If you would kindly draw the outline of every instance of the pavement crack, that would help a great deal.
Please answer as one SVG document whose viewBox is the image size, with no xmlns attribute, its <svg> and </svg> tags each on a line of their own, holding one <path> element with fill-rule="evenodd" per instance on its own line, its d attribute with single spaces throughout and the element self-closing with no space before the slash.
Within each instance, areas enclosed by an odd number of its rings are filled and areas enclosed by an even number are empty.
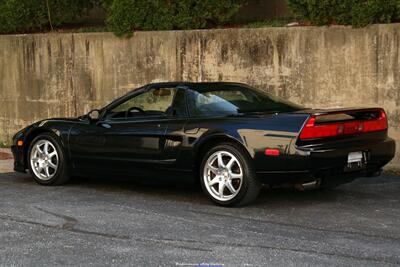
<svg viewBox="0 0 400 267">
<path fill-rule="evenodd" d="M 213 250 L 211 249 L 195 247 L 184 245 L 181 244 L 184 243 L 191 243 L 191 244 L 195 243 L 203 245 L 203 242 L 199 241 L 200 242 L 186 242 L 186 240 L 173 239 L 165 238 L 134 238 L 133 240 L 137 242 L 147 243 L 148 242 L 153 242 L 158 244 L 160 243 L 164 243 L 172 246 L 178 248 L 189 250 L 207 252 L 212 252 Z M 182 243 L 180 244 L 175 244 L 177 243 Z"/>
<path fill-rule="evenodd" d="M 78 220 L 75 218 L 61 214 L 58 214 L 41 208 L 35 207 L 38 210 L 42 212 L 64 220 L 64 222 L 61 226 L 57 226 L 64 230 L 74 230 L 74 226 L 78 223 Z"/>
<path fill-rule="evenodd" d="M 25 219 L 23 218 L 18 218 L 7 215 L 0 215 L 0 219 L 3 220 L 32 225 L 44 227 L 58 230 L 62 230 L 74 233 L 82 234 L 93 235 L 101 237 L 116 239 L 127 240 L 131 238 L 129 236 L 106 233 L 101 232 L 78 229 L 75 228 L 79 221 L 72 217 L 56 213 L 36 207 L 34 207 L 38 210 L 42 212 L 64 220 L 64 223 L 60 225 L 52 225 Z"/>
<path fill-rule="evenodd" d="M 41 208 L 35 207 L 36 209 L 40 211 L 62 219 L 65 221 L 61 226 L 56 226 L 56 228 L 60 228 L 67 231 L 82 234 L 95 235 L 108 238 L 124 239 L 125 240 L 130 239 L 130 236 L 118 235 L 107 233 L 92 231 L 80 229 L 76 229 L 75 227 L 78 223 L 79 222 L 76 218 L 69 216 L 52 212 Z"/>
<path fill-rule="evenodd" d="M 263 223 L 275 225 L 309 230 L 323 232 L 328 232 L 342 234 L 353 235 L 364 236 L 362 237 L 372 238 L 376 239 L 376 238 L 389 240 L 399 242 L 400 238 L 396 237 L 381 235 L 377 235 L 359 232 L 342 230 L 328 229 L 323 228 L 319 227 L 314 227 L 305 225 L 288 223 L 278 222 L 275 221 L 258 219 L 231 215 L 227 214 L 223 214 L 208 212 L 189 210 L 187 211 L 199 214 L 208 215 L 231 218 L 241 220 L 252 221 L 258 223 Z"/>
<path fill-rule="evenodd" d="M 2 220 L 16 222 L 16 223 L 20 223 L 32 225 L 45 227 L 50 228 L 56 228 L 56 226 L 54 226 L 38 222 L 28 220 L 19 218 L 12 217 L 7 215 L 0 215 L 0 219 Z"/>
<path fill-rule="evenodd" d="M 188 239 L 158 238 L 133 238 L 105 233 L 95 232 L 77 229 L 72 228 L 68 229 L 58 225 L 50 225 L 42 223 L 19 218 L 17 218 L 5 215 L 0 215 L 0 219 L 15 222 L 39 226 L 54 229 L 59 229 L 71 232 L 83 234 L 88 234 L 103 237 L 119 239 L 128 239 L 133 241 L 146 243 L 151 242 L 158 244 L 161 243 L 169 244 L 175 247 L 184 249 L 208 252 L 212 252 L 212 249 L 208 249 L 183 245 L 184 244 L 197 244 L 206 247 L 210 247 L 210 243 L 211 245 L 242 248 L 254 248 L 272 250 L 276 250 L 293 252 L 338 257 L 381 263 L 398 264 L 400 263 L 398 260 L 388 260 L 387 258 L 379 257 L 370 257 L 351 255 L 343 253 L 331 252 L 327 252 L 315 250 L 300 249 L 277 246 L 271 246 L 255 244 L 257 245 L 242 243 L 230 242 L 207 241 Z M 54 216 L 59 215 L 60 219 L 64 216 L 50 212 Z M 180 243 L 182 244 L 175 244 Z"/>
<path fill-rule="evenodd" d="M 310 254 L 330 256 L 331 257 L 339 257 L 357 260 L 367 261 L 372 262 L 394 264 L 399 264 L 400 261 L 396 260 L 388 260 L 387 258 L 379 257 L 370 257 L 351 255 L 343 253 L 331 252 L 327 252 L 309 249 L 302 249 L 283 247 L 279 246 L 255 245 L 242 243 L 232 242 L 205 241 L 188 239 L 157 239 L 164 242 L 171 242 L 192 243 L 201 244 L 205 246 L 209 247 L 210 244 L 214 245 L 231 247 L 244 248 L 254 248 L 271 250 L 275 250 L 291 252 Z"/>
</svg>

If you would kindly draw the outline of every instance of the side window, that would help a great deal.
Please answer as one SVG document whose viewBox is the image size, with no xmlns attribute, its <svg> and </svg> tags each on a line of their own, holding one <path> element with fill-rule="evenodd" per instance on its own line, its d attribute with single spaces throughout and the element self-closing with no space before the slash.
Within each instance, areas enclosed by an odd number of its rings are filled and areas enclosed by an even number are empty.
<svg viewBox="0 0 400 267">
<path fill-rule="evenodd" d="M 252 113 L 269 112 L 281 112 L 297 110 L 299 108 L 294 105 L 280 99 L 258 91 L 243 87 L 226 85 L 219 88 L 208 87 L 206 86 L 198 87 L 194 90 L 189 90 L 187 95 L 188 109 L 192 117 L 222 116 L 226 116 Z"/>
<path fill-rule="evenodd" d="M 238 108 L 235 102 L 239 102 L 247 98 L 239 91 L 217 91 L 201 92 L 190 90 L 188 93 L 188 105 L 191 116 L 194 117 L 213 116 L 234 114 L 238 113 Z"/>
<path fill-rule="evenodd" d="M 169 113 L 172 107 L 172 104 L 178 89 L 174 88 L 157 88 L 149 91 L 136 96 L 122 103 L 109 112 L 106 118 L 127 118 L 139 116 L 151 116 L 164 115 Z"/>
<path fill-rule="evenodd" d="M 246 97 L 241 91 L 237 90 L 225 90 L 221 91 L 213 91 L 205 93 L 206 96 L 209 97 L 219 97 L 225 100 L 230 102 L 241 101 L 246 101 L 247 99 Z"/>
</svg>

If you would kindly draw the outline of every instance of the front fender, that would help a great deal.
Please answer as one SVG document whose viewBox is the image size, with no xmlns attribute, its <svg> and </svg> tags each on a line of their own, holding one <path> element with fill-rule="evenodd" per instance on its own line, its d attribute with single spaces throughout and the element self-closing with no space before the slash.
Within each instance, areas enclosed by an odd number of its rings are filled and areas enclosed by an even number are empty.
<svg viewBox="0 0 400 267">
<path fill-rule="evenodd" d="M 14 155 L 14 169 L 17 171 L 24 171 L 28 168 L 27 163 L 27 156 L 29 148 L 33 139 L 42 133 L 52 133 L 58 136 L 65 153 L 65 157 L 69 160 L 69 147 L 68 142 L 69 136 L 69 132 L 72 127 L 75 124 L 71 122 L 65 122 L 48 120 L 44 120 L 35 123 L 23 129 L 15 134 L 13 138 L 12 151 Z M 22 141 L 23 145 L 22 146 L 18 145 L 18 141 Z"/>
</svg>

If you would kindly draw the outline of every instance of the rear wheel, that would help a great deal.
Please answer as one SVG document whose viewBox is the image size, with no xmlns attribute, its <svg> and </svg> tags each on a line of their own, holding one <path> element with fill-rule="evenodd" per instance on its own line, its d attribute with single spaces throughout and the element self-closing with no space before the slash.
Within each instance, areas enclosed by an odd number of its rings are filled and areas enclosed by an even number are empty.
<svg viewBox="0 0 400 267">
<path fill-rule="evenodd" d="M 201 184 L 205 193 L 209 196 L 211 200 L 220 205 L 225 206 L 243 206 L 255 200 L 259 193 L 261 187 L 261 183 L 257 179 L 254 171 L 251 166 L 251 159 L 242 149 L 232 144 L 222 144 L 211 149 L 204 157 L 201 165 L 200 176 Z"/>
<path fill-rule="evenodd" d="M 48 133 L 44 133 L 36 137 L 32 142 L 28 152 L 28 163 L 30 172 L 37 183 L 44 185 L 59 185 L 63 184 L 69 180 L 69 178 L 63 150 L 57 138 L 52 134 Z"/>
</svg>

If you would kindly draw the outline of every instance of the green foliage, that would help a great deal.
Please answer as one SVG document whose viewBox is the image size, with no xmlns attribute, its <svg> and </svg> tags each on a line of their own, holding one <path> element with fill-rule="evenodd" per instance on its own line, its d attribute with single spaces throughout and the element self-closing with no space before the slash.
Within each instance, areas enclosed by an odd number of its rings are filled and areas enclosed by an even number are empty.
<svg viewBox="0 0 400 267">
<path fill-rule="evenodd" d="M 0 33 L 6 33 L 27 32 L 35 30 L 39 30 L 50 27 L 50 21 L 53 26 L 58 26 L 63 24 L 72 22 L 80 15 L 92 5 L 92 1 L 70 0 L 0 0 Z"/>
<path fill-rule="evenodd" d="M 208 26 L 215 26 L 224 23 L 228 22 L 231 17 L 236 14 L 239 9 L 245 2 L 236 0 L 221 0 L 217 1 L 213 0 L 182 0 L 180 1 L 175 1 L 173 8 L 174 8 L 174 14 L 175 28 L 180 29 L 191 29 L 204 28 Z"/>
<path fill-rule="evenodd" d="M 47 21 L 47 17 L 45 12 L 41 12 L 42 7 L 38 5 L 38 1 L 4 0 L 0 2 L 0 32 L 4 33 L 19 32 L 35 28 L 41 28 Z"/>
<path fill-rule="evenodd" d="M 65 23 L 72 23 L 87 10 L 92 6 L 90 1 L 74 0 L 48 0 L 52 21 L 52 22 L 56 27 Z M 46 0 L 42 0 L 39 2 L 46 2 Z"/>
<path fill-rule="evenodd" d="M 399 8 L 400 0 L 370 0 L 366 3 L 357 5 L 352 11 L 353 20 L 354 22 L 353 24 L 357 26 L 361 26 L 374 23 L 389 23 L 399 18 Z"/>
<path fill-rule="evenodd" d="M 227 22 L 238 10 L 245 0 L 182 0 L 178 1 L 168 0 L 106 0 L 105 4 L 107 12 L 107 17 L 106 22 L 109 29 L 119 35 L 131 35 L 134 29 L 149 30 L 189 29 L 204 28 L 208 26 L 215 26 Z"/>
<path fill-rule="evenodd" d="M 6 143 L 8 142 L 0 141 L 0 142 L 0 148 L 8 148 L 11 146 Z"/>
<path fill-rule="evenodd" d="M 295 14 L 301 18 L 309 21 L 315 25 L 325 25 L 334 24 L 351 25 L 359 27 L 374 23 L 389 23 L 399 19 L 400 15 L 400 0 L 288 0 L 289 5 Z"/>
<path fill-rule="evenodd" d="M 113 4 L 113 0 L 97 0 L 96 3 L 97 5 L 101 5 L 105 10 L 108 10 L 111 6 Z"/>
</svg>

